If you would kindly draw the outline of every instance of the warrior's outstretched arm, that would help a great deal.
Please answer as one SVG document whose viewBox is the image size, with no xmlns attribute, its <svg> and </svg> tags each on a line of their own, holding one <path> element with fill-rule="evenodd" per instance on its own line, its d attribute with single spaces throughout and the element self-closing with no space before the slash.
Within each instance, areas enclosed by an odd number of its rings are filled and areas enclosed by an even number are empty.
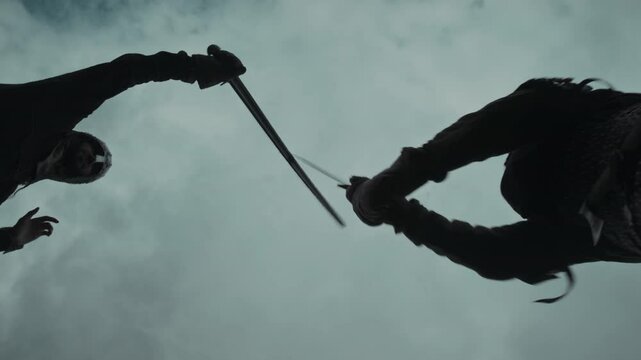
<svg viewBox="0 0 641 360">
<path fill-rule="evenodd" d="M 129 54 L 123 55 L 110 62 L 101 64 L 48 79 L 17 85 L 16 94 L 16 100 L 24 102 L 24 106 L 33 109 L 34 129 L 48 131 L 54 130 L 69 131 L 79 122 L 94 111 L 106 100 L 133 86 L 152 81 L 180 80 L 191 83 L 195 81 L 191 59 L 186 53 L 182 52 L 175 54 L 167 52 L 160 52 L 154 55 Z"/>
<path fill-rule="evenodd" d="M 220 50 L 220 56 L 188 55 L 183 51 L 176 53 L 162 51 L 153 55 L 125 54 L 110 62 L 97 65 L 77 71 L 48 79 L 12 86 L 12 95 L 21 108 L 33 109 L 31 115 L 34 122 L 34 130 L 49 133 L 53 131 L 70 131 L 79 122 L 94 111 L 106 100 L 134 86 L 152 81 L 159 82 L 170 80 L 178 80 L 189 83 L 198 82 L 201 88 L 205 88 L 243 73 L 245 69 L 240 62 L 233 54 Z"/>
<path fill-rule="evenodd" d="M 589 229 L 559 224 L 555 225 L 530 221 L 521 221 L 510 225 L 494 227 L 473 226 L 466 222 L 455 220 L 450 221 L 438 213 L 426 209 L 417 200 L 403 201 L 398 204 L 390 221 L 397 232 L 401 232 L 417 246 L 423 245 L 459 264 L 466 266 L 484 277 L 499 280 L 518 278 L 529 283 L 536 283 L 550 278 L 551 274 L 561 271 L 571 264 L 594 261 L 588 254 L 592 253 L 589 233 Z"/>
<path fill-rule="evenodd" d="M 393 165 L 380 174 L 387 177 L 386 186 L 395 196 L 404 197 L 428 181 L 442 181 L 449 172 L 467 164 L 510 152 L 520 147 L 563 132 L 572 127 L 585 111 L 584 100 L 573 92 L 557 89 L 542 91 L 535 88 L 517 91 L 493 102 L 475 112 L 465 115 L 452 125 L 440 132 L 430 141 L 418 148 L 404 148 L 400 156 Z"/>
</svg>

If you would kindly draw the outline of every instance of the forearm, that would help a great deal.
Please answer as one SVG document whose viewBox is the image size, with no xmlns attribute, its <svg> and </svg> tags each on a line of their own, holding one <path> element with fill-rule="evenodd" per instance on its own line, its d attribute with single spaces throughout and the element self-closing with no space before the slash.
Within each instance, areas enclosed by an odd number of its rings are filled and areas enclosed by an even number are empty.
<svg viewBox="0 0 641 360">
<path fill-rule="evenodd" d="M 195 83 L 194 68 L 192 62 L 192 58 L 183 51 L 176 54 L 163 51 L 152 55 L 130 54 L 123 55 L 114 60 L 107 65 L 108 69 L 104 75 L 98 75 L 95 92 L 106 99 L 112 97 L 125 90 L 136 85 L 143 84 L 149 82 L 159 82 L 171 80 L 177 80 L 189 83 Z"/>
<path fill-rule="evenodd" d="M 126 54 L 119 57 L 110 62 L 100 64 L 62 75 L 28 84 L 34 87 L 34 93 L 52 96 L 64 96 L 70 93 L 75 96 L 91 96 L 99 98 L 103 101 L 133 86 L 153 81 L 179 80 L 191 83 L 195 82 L 192 66 L 191 57 L 182 51 L 176 54 L 163 51 L 152 55 L 132 54 Z"/>
<path fill-rule="evenodd" d="M 495 101 L 475 112 L 466 115 L 438 134 L 432 140 L 417 148 L 405 148 L 395 163 L 382 173 L 388 178 L 386 184 L 393 195 L 404 197 L 428 181 L 442 181 L 449 172 L 473 162 L 482 161 L 494 156 L 505 154 L 531 143 L 541 141 L 551 136 L 556 136 L 572 128 L 576 122 L 585 120 L 578 114 L 586 108 L 579 103 L 584 100 L 571 93 L 559 90 L 546 92 L 530 90 L 522 90 Z"/>
<path fill-rule="evenodd" d="M 559 225 L 550 225 L 525 221 L 509 225 L 491 228 L 480 226 L 473 226 L 466 222 L 455 220 L 451 221 L 437 213 L 426 209 L 416 201 L 402 203 L 391 221 L 397 232 L 401 232 L 417 246 L 424 245 L 440 255 L 445 256 L 454 262 L 470 268 L 483 277 L 499 280 L 518 278 L 531 284 L 543 280 L 552 273 L 557 272 L 574 263 L 586 261 L 582 252 L 589 244 L 589 238 L 584 242 L 579 230 L 571 226 Z"/>
<path fill-rule="evenodd" d="M 25 102 L 25 107 L 31 108 L 33 118 L 38 119 L 36 130 L 44 131 L 48 133 L 52 131 L 69 131 L 80 121 L 94 111 L 105 101 L 134 86 L 154 81 L 180 80 L 192 84 L 195 80 L 191 57 L 182 52 L 176 54 L 165 52 L 160 52 L 153 55 L 129 54 L 123 55 L 112 61 L 56 77 L 23 85 L 23 98 Z"/>
<path fill-rule="evenodd" d="M 434 154 L 435 166 L 443 171 L 448 172 L 473 162 L 508 153 L 522 146 L 561 134 L 572 128 L 579 121 L 586 121 L 579 115 L 585 111 L 581 103 L 584 99 L 571 92 L 559 88 L 546 91 L 534 90 L 521 90 L 490 103 L 478 111 L 463 116 L 454 124 L 436 135 L 433 139 L 422 146 L 425 151 Z"/>
<path fill-rule="evenodd" d="M 0 228 L 0 251 L 3 251 L 5 253 L 13 251 L 22 248 L 22 246 L 16 246 L 14 239 L 14 229 L 11 227 L 7 227 L 3 228 Z"/>
</svg>

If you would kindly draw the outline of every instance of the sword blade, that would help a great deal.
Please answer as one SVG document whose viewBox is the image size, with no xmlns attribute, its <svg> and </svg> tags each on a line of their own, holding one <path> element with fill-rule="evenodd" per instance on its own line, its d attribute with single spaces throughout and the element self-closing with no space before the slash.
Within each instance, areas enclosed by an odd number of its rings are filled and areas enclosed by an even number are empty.
<svg viewBox="0 0 641 360">
<path fill-rule="evenodd" d="M 229 83 L 251 113 L 281 154 L 303 182 L 321 204 L 341 226 L 346 226 L 341 218 L 324 197 L 309 178 L 280 138 L 241 80 L 237 77 L 229 81 Z"/>
<path fill-rule="evenodd" d="M 324 169 L 312 162 L 298 155 L 294 156 L 300 160 L 300 161 L 324 175 L 328 177 L 337 182 L 339 186 L 343 185 L 344 186 L 348 186 L 346 181 L 343 180 L 337 176 Z"/>
</svg>

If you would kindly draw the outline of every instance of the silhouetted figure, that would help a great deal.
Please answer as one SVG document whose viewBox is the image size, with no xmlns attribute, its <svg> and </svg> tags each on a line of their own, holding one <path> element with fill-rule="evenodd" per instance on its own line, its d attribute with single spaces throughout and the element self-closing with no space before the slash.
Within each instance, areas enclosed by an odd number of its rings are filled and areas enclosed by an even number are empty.
<svg viewBox="0 0 641 360">
<path fill-rule="evenodd" d="M 126 54 L 112 61 L 49 79 L 22 84 L 0 84 L 0 204 L 10 197 L 20 185 L 26 186 L 45 179 L 77 184 L 92 182 L 102 177 L 111 166 L 111 153 L 102 141 L 89 134 L 72 130 L 76 125 L 95 110 L 106 100 L 136 85 L 154 81 L 178 80 L 189 83 L 198 82 L 201 89 L 226 81 L 245 72 L 245 68 L 235 55 L 218 49 L 214 56 L 198 55 L 188 55 L 183 51 L 178 53 L 160 52 L 154 55 Z M 55 218 L 48 216 L 33 218 L 38 208 L 25 214 L 13 227 L 0 228 L 0 249 L 6 252 L 15 250 L 43 235 L 51 235 L 53 228 L 52 223 L 58 222 Z"/>
<path fill-rule="evenodd" d="M 423 245 L 487 278 L 501 280 L 516 278 L 532 285 L 555 277 L 555 273 L 565 271 L 571 278 L 570 265 L 598 261 L 641 262 L 641 192 L 635 190 L 641 183 L 639 161 L 641 150 L 641 94 L 619 92 L 611 89 L 592 89 L 589 85 L 591 79 L 577 84 L 568 79 L 531 79 L 518 87 L 513 93 L 463 117 L 419 148 L 405 148 L 392 166 L 372 178 L 353 177 L 346 194 L 359 218 L 369 225 L 390 224 L 418 246 Z M 444 180 L 448 172 L 471 163 L 509 152 L 501 185 L 501 192 L 512 208 L 526 220 L 509 225 L 496 227 L 473 226 L 463 221 L 449 220 L 437 213 L 426 209 L 414 199 L 407 201 L 406 196 L 428 181 L 440 182 Z"/>
</svg>

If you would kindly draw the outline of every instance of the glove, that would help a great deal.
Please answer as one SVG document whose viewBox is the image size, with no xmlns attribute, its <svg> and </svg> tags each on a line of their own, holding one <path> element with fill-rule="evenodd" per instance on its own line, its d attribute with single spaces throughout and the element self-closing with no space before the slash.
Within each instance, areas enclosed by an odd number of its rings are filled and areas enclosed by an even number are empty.
<svg viewBox="0 0 641 360">
<path fill-rule="evenodd" d="M 354 176 L 350 178 L 350 184 L 346 191 L 346 197 L 352 205 L 354 211 L 361 221 L 370 226 L 377 226 L 387 222 L 390 217 L 391 210 L 400 199 L 393 199 L 380 181 L 380 177 L 375 177 L 371 179 L 364 177 Z"/>
<path fill-rule="evenodd" d="M 201 90 L 215 85 L 229 81 L 229 80 L 245 73 L 246 69 L 240 60 L 233 54 L 227 51 L 221 49 L 213 45 L 208 48 L 209 55 L 191 55 L 195 77 Z"/>
</svg>

